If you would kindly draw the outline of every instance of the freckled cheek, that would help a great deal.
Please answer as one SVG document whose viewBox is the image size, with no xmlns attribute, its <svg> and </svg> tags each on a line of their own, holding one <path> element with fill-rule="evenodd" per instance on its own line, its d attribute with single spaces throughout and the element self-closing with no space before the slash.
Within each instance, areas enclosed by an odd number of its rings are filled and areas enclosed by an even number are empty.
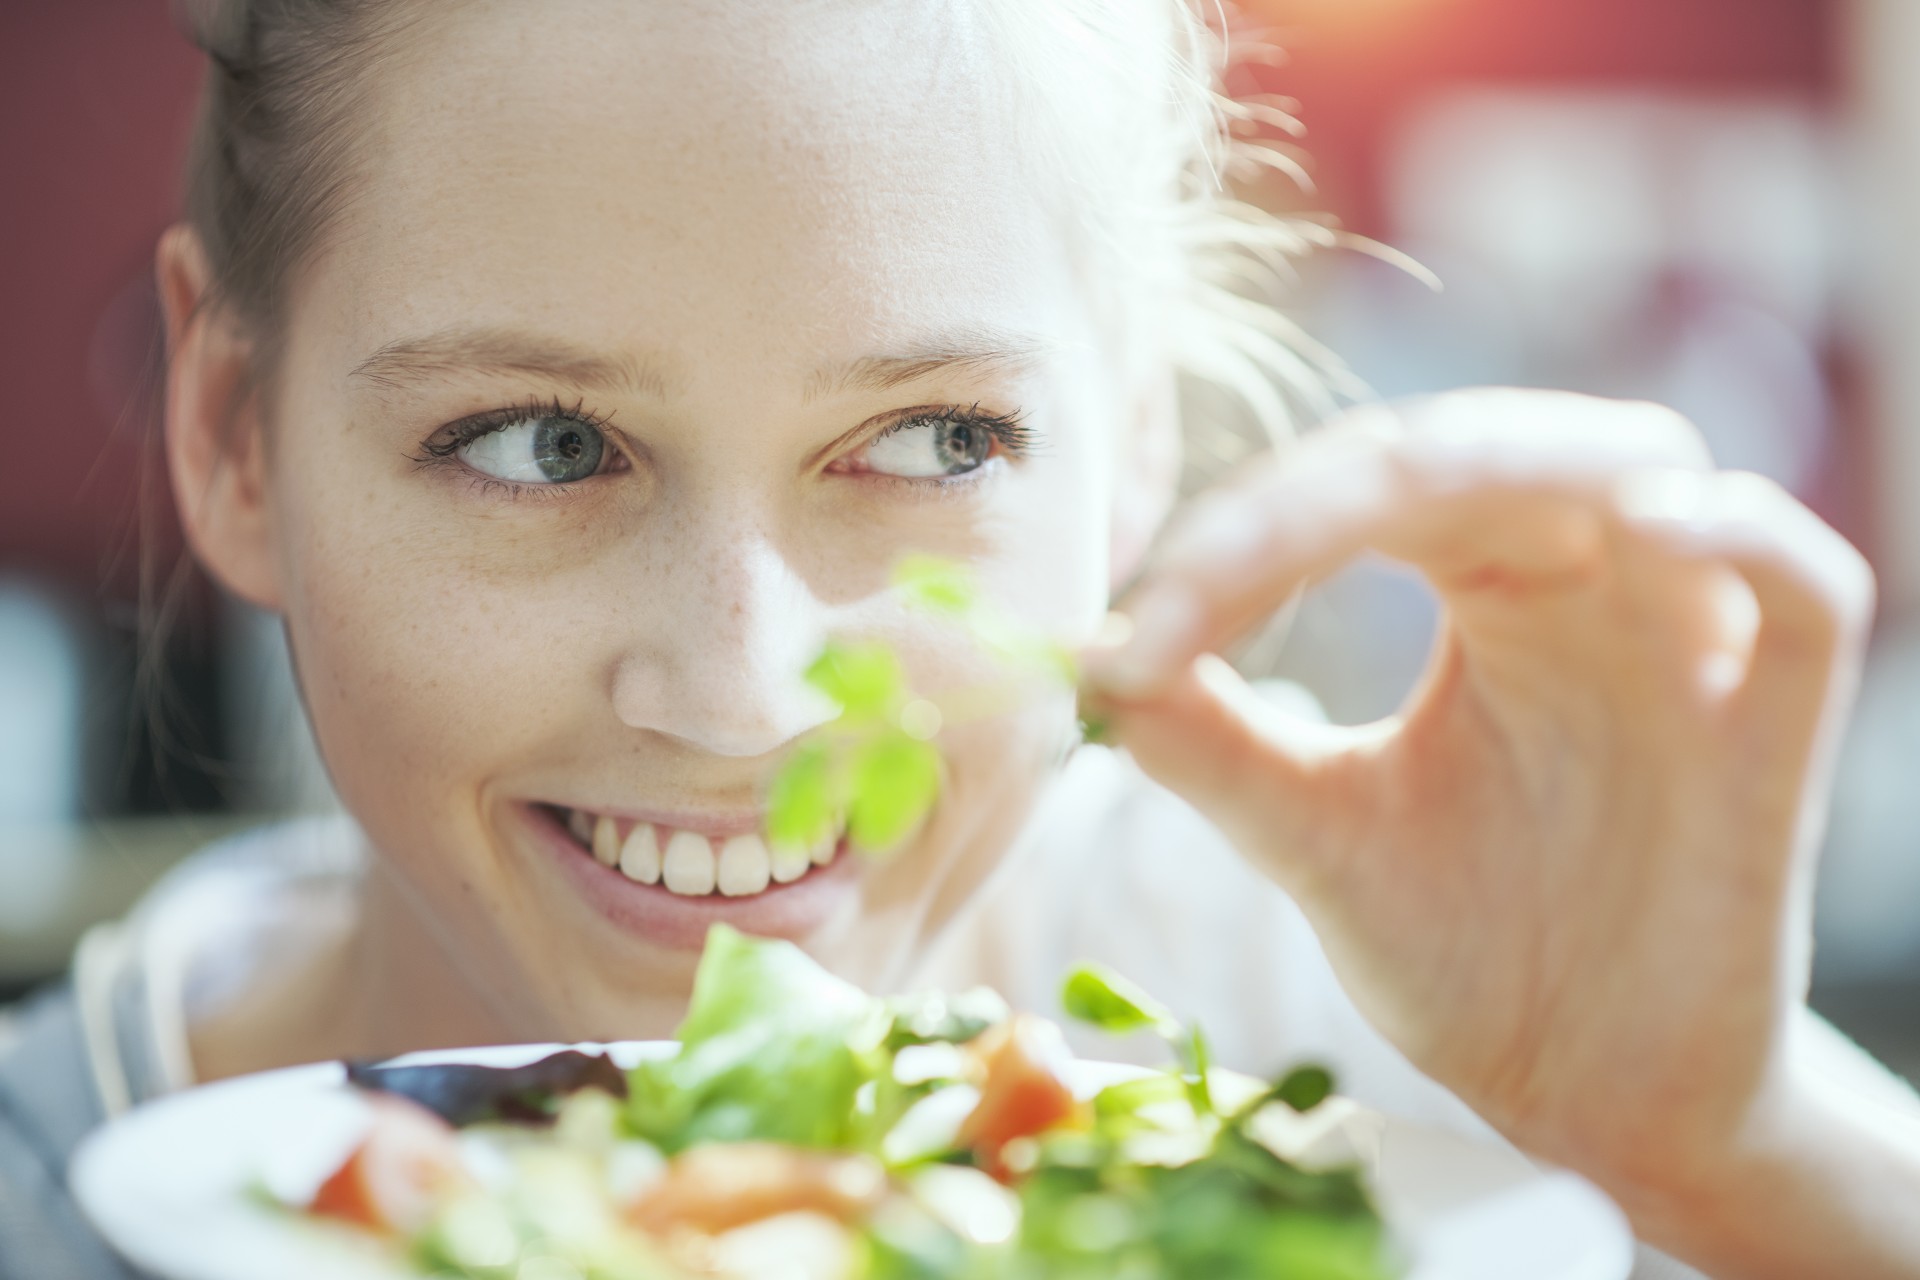
<svg viewBox="0 0 1920 1280">
<path fill-rule="evenodd" d="M 1088 471 L 1071 471 L 1023 506 L 1004 540 L 1009 552 L 981 570 L 996 598 L 1044 633 L 1068 645 L 1077 645 L 1089 638 L 1105 611 L 1110 534 L 1109 498 L 1103 477 Z"/>
<path fill-rule="evenodd" d="M 1074 728 L 1074 700 L 1064 689 L 1032 689 L 1019 705 L 972 723 L 951 726 L 939 741 L 953 782 L 967 793 L 962 798 L 973 802 L 986 792 L 1005 799 L 1034 789 L 1046 764 L 1064 751 L 1068 732 Z"/>
<path fill-rule="evenodd" d="M 964 807 L 1005 806 L 1022 811 L 1076 732 L 1074 691 L 1050 675 L 1010 668 L 959 627 L 913 617 L 906 630 L 884 637 L 900 652 L 916 689 L 958 706 L 975 708 L 971 719 L 946 725 L 939 740 L 953 790 L 950 798 Z M 1070 646 L 1091 633 L 1104 611 L 1104 540 L 1072 525 L 1057 506 L 1052 519 L 1021 524 L 1011 546 L 1025 545 L 1026 553 L 975 564 L 985 594 L 1022 625 Z"/>
<path fill-rule="evenodd" d="M 301 678 L 323 753 L 350 808 L 371 825 L 377 813 L 394 813 L 405 821 L 463 822 L 477 818 L 480 789 L 559 731 L 558 717 L 579 712 L 567 695 L 590 676 L 566 669 L 579 646 L 565 606 L 537 585 L 477 574 L 463 555 L 442 554 L 397 530 L 334 527 L 312 543 L 288 617 Z"/>
</svg>

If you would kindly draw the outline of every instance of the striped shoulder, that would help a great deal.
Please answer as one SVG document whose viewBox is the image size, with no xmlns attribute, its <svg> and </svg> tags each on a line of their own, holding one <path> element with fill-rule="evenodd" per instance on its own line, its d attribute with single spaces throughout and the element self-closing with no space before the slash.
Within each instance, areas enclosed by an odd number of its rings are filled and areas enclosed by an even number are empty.
<svg viewBox="0 0 1920 1280">
<path fill-rule="evenodd" d="M 61 988 L 5 1012 L 4 1044 L 0 1044 L 0 1277 L 59 1277 L 64 1280 L 132 1280 L 136 1274 L 120 1263 L 83 1217 L 67 1190 L 66 1167 L 74 1145 L 98 1122 L 99 1114 L 84 1056 L 71 994 Z"/>
</svg>

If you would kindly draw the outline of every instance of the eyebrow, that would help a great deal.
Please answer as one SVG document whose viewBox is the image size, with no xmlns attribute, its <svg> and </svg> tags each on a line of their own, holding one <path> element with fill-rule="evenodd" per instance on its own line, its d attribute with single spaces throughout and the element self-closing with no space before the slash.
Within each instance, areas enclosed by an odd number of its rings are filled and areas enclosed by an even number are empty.
<svg viewBox="0 0 1920 1280">
<path fill-rule="evenodd" d="M 940 373 L 1020 375 L 1031 371 L 1047 357 L 1063 349 L 1064 344 L 1032 335 L 977 328 L 935 336 L 897 354 L 865 356 L 814 374 L 803 391 L 803 403 L 810 403 L 824 396 L 856 390 L 883 391 Z"/>
<path fill-rule="evenodd" d="M 387 390 L 398 390 L 425 380 L 476 371 L 512 375 L 533 375 L 585 389 L 617 389 L 669 399 L 674 391 L 669 369 L 659 360 L 639 360 L 630 356 L 602 354 L 538 335 L 491 328 L 453 329 L 389 343 L 358 364 L 349 375 Z"/>
<path fill-rule="evenodd" d="M 535 334 L 492 328 L 461 328 L 388 343 L 355 366 L 348 376 L 386 390 L 399 390 L 423 381 L 472 372 L 541 377 L 585 390 L 613 389 L 670 401 L 678 395 L 681 383 L 672 361 L 661 356 L 603 353 Z M 884 391 L 940 373 L 955 372 L 971 375 L 1027 373 L 1065 344 L 1033 335 L 976 327 L 932 335 L 898 352 L 863 356 L 817 372 L 805 382 L 802 403 L 853 390 Z"/>
</svg>

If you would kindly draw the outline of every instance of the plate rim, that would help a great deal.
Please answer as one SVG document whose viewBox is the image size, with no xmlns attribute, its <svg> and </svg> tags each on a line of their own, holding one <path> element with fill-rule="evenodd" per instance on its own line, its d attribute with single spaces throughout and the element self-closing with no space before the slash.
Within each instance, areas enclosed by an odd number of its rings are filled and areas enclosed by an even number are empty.
<svg viewBox="0 0 1920 1280">
<path fill-rule="evenodd" d="M 191 1117 L 240 1094 L 284 1094 L 286 1102 L 334 1096 L 347 1085 L 345 1063 L 333 1060 L 291 1066 L 219 1080 L 152 1099 L 108 1120 L 83 1137 L 68 1165 L 68 1187 L 86 1219 L 119 1254 L 165 1280 L 196 1280 L 224 1273 L 182 1257 L 139 1227 L 139 1214 L 125 1214 L 117 1203 L 129 1180 L 118 1157 L 124 1148 L 137 1151 L 146 1132 L 191 1123 Z M 1349 1099 L 1363 1113 L 1383 1121 L 1382 1140 L 1395 1135 L 1402 1141 L 1438 1143 L 1492 1159 L 1496 1153 L 1511 1153 L 1533 1172 L 1490 1198 L 1551 1186 L 1594 1230 L 1593 1247 L 1605 1260 L 1580 1272 L 1578 1280 L 1625 1280 L 1632 1265 L 1633 1238 L 1623 1214 L 1603 1193 L 1578 1175 L 1540 1165 L 1499 1140 L 1400 1117 Z M 519 1065 L 564 1049 L 606 1053 L 625 1069 L 639 1061 L 667 1056 L 679 1047 L 672 1039 L 633 1041 L 506 1044 L 417 1051 L 380 1060 L 394 1065 L 428 1065 L 468 1062 L 483 1065 Z M 1135 1064 L 1075 1058 L 1110 1079 L 1152 1072 Z M 1408 1280 L 1461 1280 L 1453 1269 L 1432 1270 L 1416 1255 Z M 353 1280 L 381 1275 L 416 1278 L 414 1270 L 357 1267 Z M 1407 1230 L 1384 1203 L 1381 1210 L 1391 1229 Z M 215 1218 L 238 1207 L 225 1201 L 206 1210 Z M 268 1210 L 257 1205 L 263 1228 Z M 228 1188 L 226 1193 L 240 1199 L 240 1188 Z M 234 1160 L 243 1161 L 248 1152 L 238 1149 Z M 1626 1261 L 1615 1268 L 1616 1255 Z M 262 1163 L 256 1148 L 253 1163 Z"/>
</svg>

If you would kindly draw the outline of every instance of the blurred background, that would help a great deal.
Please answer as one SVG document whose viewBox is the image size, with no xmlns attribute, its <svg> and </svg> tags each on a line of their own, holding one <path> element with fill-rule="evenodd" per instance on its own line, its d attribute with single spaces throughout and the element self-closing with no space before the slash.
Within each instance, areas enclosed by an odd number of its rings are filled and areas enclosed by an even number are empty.
<svg viewBox="0 0 1920 1280">
<path fill-rule="evenodd" d="M 1846 754 L 1819 891 L 1815 1005 L 1909 1076 L 1920 1080 L 1920 360 L 1920 75 L 1920 7 L 1911 0 L 1260 0 L 1247 6 L 1287 54 L 1236 69 L 1233 89 L 1297 111 L 1310 192 L 1276 179 L 1251 193 L 1276 208 L 1320 214 L 1411 255 L 1442 280 L 1440 291 L 1391 263 L 1350 251 L 1308 260 L 1284 305 L 1382 396 L 1488 383 L 1561 387 L 1666 402 L 1702 426 L 1722 462 L 1777 477 L 1869 553 L 1884 585 L 1874 656 Z M 11 0 L 0 22 L 0 376 L 13 390 L 0 427 L 0 1001 L 60 973 L 86 924 L 122 913 L 171 862 L 221 833 L 332 803 L 302 723 L 277 628 L 181 570 L 176 525 L 152 454 L 159 319 L 149 275 L 153 241 L 177 209 L 178 173 L 201 67 L 160 0 Z M 1264 665 L 1307 686 L 1343 722 L 1388 713 L 1419 671 L 1433 622 L 1432 601 L 1404 572 L 1367 563 L 1316 591 Z M 143 639 L 142 604 L 173 584 L 177 610 L 160 646 Z"/>
</svg>

